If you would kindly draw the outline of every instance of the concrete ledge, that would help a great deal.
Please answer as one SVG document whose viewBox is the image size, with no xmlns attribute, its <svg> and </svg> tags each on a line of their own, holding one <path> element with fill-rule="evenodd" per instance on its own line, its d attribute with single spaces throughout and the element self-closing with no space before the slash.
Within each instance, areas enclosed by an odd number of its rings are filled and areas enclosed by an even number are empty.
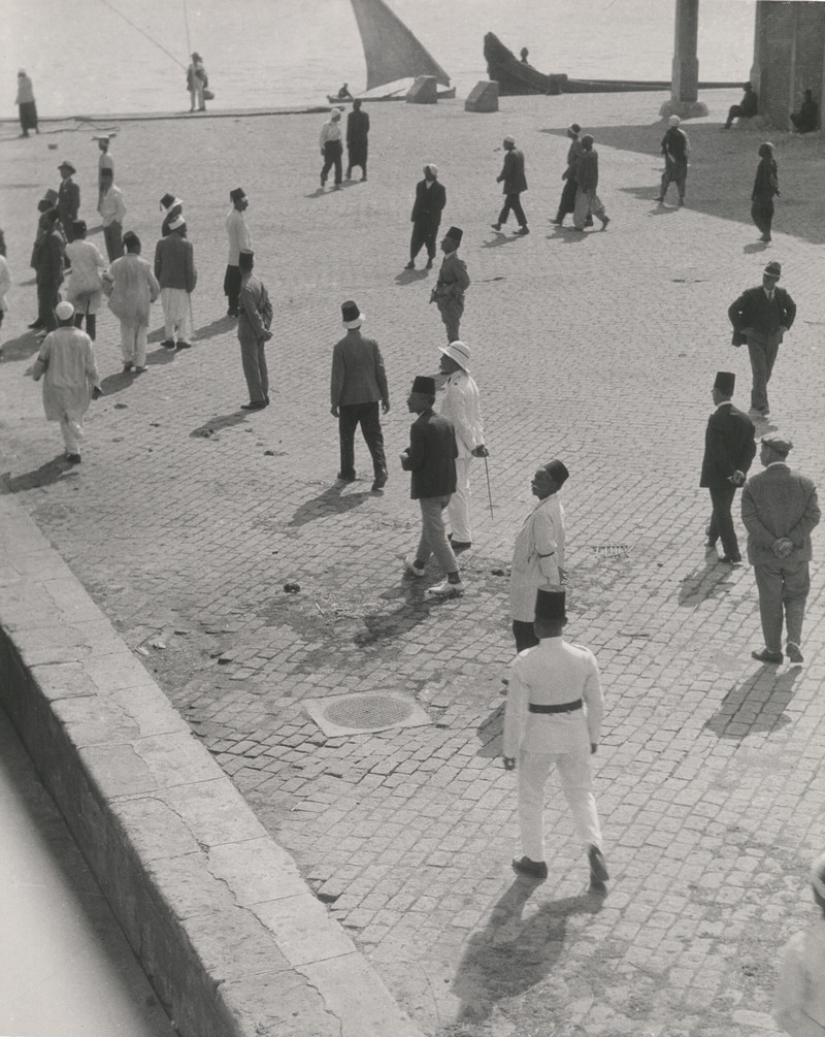
<svg viewBox="0 0 825 1037">
<path fill-rule="evenodd" d="M 10 496 L 0 497 L 0 695 L 42 779 L 56 801 L 133 948 L 179 1032 L 188 1037 L 416 1037 L 421 1034 L 394 1001 L 378 975 L 305 885 L 292 858 L 268 836 L 256 817 L 57 554 Z"/>
</svg>

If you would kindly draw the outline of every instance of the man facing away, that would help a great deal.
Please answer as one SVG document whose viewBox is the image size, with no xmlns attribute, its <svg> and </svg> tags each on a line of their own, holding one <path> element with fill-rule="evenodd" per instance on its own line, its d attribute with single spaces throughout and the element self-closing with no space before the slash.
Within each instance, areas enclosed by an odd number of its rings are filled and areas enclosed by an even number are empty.
<svg viewBox="0 0 825 1037">
<path fill-rule="evenodd" d="M 113 170 L 105 167 L 100 170 L 101 190 L 98 205 L 98 211 L 101 216 L 105 245 L 110 264 L 124 254 L 123 231 L 123 222 L 127 211 L 122 192 L 113 182 Z"/>
<path fill-rule="evenodd" d="M 433 377 L 416 376 L 407 403 L 409 412 L 419 415 L 410 430 L 410 446 L 400 455 L 402 468 L 411 472 L 411 498 L 419 501 L 422 519 L 422 533 L 415 556 L 405 560 L 405 570 L 411 577 L 424 578 L 427 563 L 433 553 L 446 572 L 446 580 L 428 590 L 431 595 L 441 598 L 464 596 L 464 589 L 455 555 L 447 538 L 443 515 L 456 484 L 455 460 L 457 453 L 454 430 L 450 422 L 433 411 L 436 389 Z"/>
<path fill-rule="evenodd" d="M 62 178 L 58 191 L 58 207 L 63 233 L 66 241 L 70 243 L 73 239 L 73 224 L 78 218 L 78 213 L 80 205 L 80 187 L 71 179 L 76 172 L 75 168 L 69 161 L 63 161 L 58 168 Z"/>
<path fill-rule="evenodd" d="M 733 327 L 732 343 L 735 347 L 747 342 L 753 379 L 751 395 L 751 411 L 765 419 L 770 416 L 767 388 L 784 334 L 791 329 L 796 313 L 796 305 L 788 292 L 777 285 L 781 275 L 781 265 L 775 261 L 767 264 L 763 273 L 762 285 L 747 290 L 730 305 L 728 315 Z"/>
<path fill-rule="evenodd" d="M 537 641 L 533 624 L 537 589 L 543 586 L 556 586 L 565 582 L 564 559 L 565 536 L 564 513 L 558 497 L 559 491 L 570 475 L 566 467 L 558 458 L 537 469 L 531 483 L 531 492 L 538 500 L 524 522 L 515 542 L 511 570 L 510 593 L 510 612 L 517 653 L 536 645 Z"/>
<path fill-rule="evenodd" d="M 598 748 L 603 710 L 603 698 L 597 662 L 592 652 L 582 646 L 566 642 L 561 635 L 566 622 L 565 591 L 559 588 L 538 589 L 533 611 L 537 645 L 520 653 L 512 663 L 505 712 L 503 743 L 503 762 L 506 770 L 518 769 L 518 809 L 522 856 L 511 863 L 518 875 L 544 881 L 548 873 L 545 857 L 543 814 L 545 782 L 554 763 L 558 771 L 561 787 L 588 856 L 591 888 L 601 891 L 609 876 L 602 850 L 602 838 L 593 789 L 591 758 Z"/>
<path fill-rule="evenodd" d="M 235 317 L 239 316 L 239 297 L 241 286 L 241 273 L 239 258 L 241 251 L 251 251 L 251 237 L 243 214 L 248 207 L 248 200 L 242 187 L 230 191 L 230 198 L 233 206 L 226 218 L 225 222 L 228 239 L 228 259 L 224 282 L 224 293 L 228 299 L 227 316 Z"/>
<path fill-rule="evenodd" d="M 389 393 L 384 365 L 379 346 L 375 340 L 363 337 L 360 329 L 365 318 L 355 302 L 347 301 L 342 304 L 342 322 L 348 333 L 334 346 L 331 375 L 331 414 L 339 420 L 340 466 L 338 479 L 345 482 L 354 481 L 356 476 L 354 464 L 354 434 L 359 425 L 372 458 L 374 471 L 373 493 L 382 490 L 388 479 L 387 465 L 379 413 L 379 401 L 384 415 L 390 411 Z"/>
<path fill-rule="evenodd" d="M 50 331 L 56 327 L 55 309 L 59 301 L 59 288 L 64 279 L 65 241 L 59 229 L 59 213 L 56 208 L 46 209 L 42 216 L 43 234 L 38 229 L 38 236 L 33 253 L 34 266 L 36 273 L 38 308 L 38 318 L 30 327 Z"/>
<path fill-rule="evenodd" d="M 436 253 L 436 238 L 441 219 L 441 215 L 446 203 L 446 190 L 438 179 L 438 167 L 430 162 L 423 167 L 424 179 L 417 183 L 415 200 L 411 216 L 413 227 L 410 245 L 410 259 L 404 269 L 415 269 L 415 260 L 422 246 L 426 246 L 427 256 L 426 268 L 431 270 Z"/>
<path fill-rule="evenodd" d="M 707 533 L 707 548 L 715 549 L 716 541 L 721 538 L 723 550 L 722 562 L 733 564 L 741 563 L 741 556 L 731 514 L 731 507 L 737 488 L 743 485 L 756 451 L 753 424 L 746 414 L 734 407 L 731 401 L 735 384 L 735 373 L 718 371 L 712 390 L 712 396 L 716 409 L 709 418 L 706 430 L 705 447 L 699 486 L 709 489 L 712 511 Z"/>
<path fill-rule="evenodd" d="M 663 203 L 668 188 L 671 182 L 675 182 L 677 186 L 680 208 L 684 203 L 690 146 L 687 134 L 680 126 L 681 119 L 675 115 L 671 115 L 669 121 L 669 128 L 665 133 L 661 143 L 661 152 L 665 160 L 665 169 L 662 176 L 660 192 L 657 201 Z"/>
<path fill-rule="evenodd" d="M 443 322 L 446 328 L 448 344 L 460 338 L 460 321 L 464 311 L 464 294 L 470 283 L 465 262 L 457 254 L 464 232 L 458 227 L 450 227 L 440 245 L 444 255 L 437 282 L 431 293 L 430 302 L 436 302 Z"/>
<path fill-rule="evenodd" d="M 602 230 L 606 230 L 610 220 L 597 193 L 599 178 L 598 154 L 593 146 L 594 142 L 592 135 L 586 134 L 581 137 L 582 151 L 577 163 L 575 176 L 578 184 L 573 220 L 575 230 L 584 231 L 588 218 L 594 213 L 602 222 Z"/>
<path fill-rule="evenodd" d="M 249 394 L 249 402 L 241 405 L 242 410 L 259 410 L 269 405 L 269 389 L 268 370 L 265 354 L 265 344 L 273 335 L 270 326 L 272 318 L 272 308 L 266 288 L 260 280 L 253 275 L 254 263 L 254 253 L 249 250 L 242 250 L 239 257 L 239 262 L 242 278 L 239 296 L 239 315 L 237 332 L 241 350 L 242 364 Z"/>
<path fill-rule="evenodd" d="M 821 518 L 816 489 L 811 480 L 790 469 L 786 458 L 793 446 L 792 441 L 777 433 L 770 433 L 761 439 L 760 461 L 766 469 L 746 481 L 742 497 L 742 520 L 748 532 L 748 558 L 753 566 L 758 591 L 761 622 L 765 648 L 751 653 L 760 662 L 779 664 L 783 661 L 782 643 L 783 617 L 787 628 L 787 654 L 791 664 L 798 665 L 805 661 L 801 651 L 801 636 L 806 601 L 810 586 L 809 563 L 812 556 L 811 533 Z"/>
<path fill-rule="evenodd" d="M 191 294 L 197 285 L 197 271 L 195 267 L 193 246 L 186 238 L 187 228 L 184 218 L 180 216 L 170 224 L 170 233 L 157 242 L 154 261 L 154 272 L 160 286 L 166 338 L 161 345 L 169 349 L 189 349 L 193 331 L 191 317 Z"/>
<path fill-rule="evenodd" d="M 361 182 L 367 181 L 368 138 L 370 126 L 370 119 L 368 114 L 362 110 L 362 103 L 361 99 L 354 99 L 352 112 L 348 115 L 346 136 L 348 155 L 348 165 L 345 178 L 350 179 L 354 167 L 360 167 L 362 171 Z"/>
<path fill-rule="evenodd" d="M 825 852 L 813 862 L 810 875 L 814 902 L 817 907 L 817 918 L 807 931 L 793 935 L 784 948 L 779 979 L 775 996 L 774 1018 L 782 1030 L 793 1037 L 825 1037 L 825 915 Z"/>
<path fill-rule="evenodd" d="M 439 413 L 450 421 L 454 428 L 458 455 L 456 459 L 456 488 L 450 499 L 447 510 L 451 532 L 449 538 L 454 552 L 468 550 L 472 545 L 472 534 L 470 526 L 470 467 L 473 458 L 490 456 L 484 442 L 484 433 L 480 409 L 478 388 L 469 371 L 470 347 L 459 340 L 441 348 L 440 371 L 446 378 L 442 386 L 443 393 Z"/>
<path fill-rule="evenodd" d="M 504 204 L 496 223 L 491 226 L 498 232 L 507 221 L 512 210 L 519 224 L 519 228 L 515 233 L 525 235 L 529 233 L 527 222 L 520 200 L 520 194 L 528 189 L 525 173 L 525 162 L 523 152 L 516 147 L 514 138 L 508 135 L 504 138 L 503 145 L 505 156 L 502 170 L 496 181 L 503 184 Z"/>
<path fill-rule="evenodd" d="M 568 151 L 566 168 L 562 175 L 564 185 L 556 217 L 551 222 L 562 227 L 565 216 L 574 212 L 578 185 L 576 178 L 576 172 L 578 161 L 583 149 L 579 137 L 582 128 L 576 123 L 572 123 L 567 130 L 567 135 L 571 142 Z"/>
</svg>

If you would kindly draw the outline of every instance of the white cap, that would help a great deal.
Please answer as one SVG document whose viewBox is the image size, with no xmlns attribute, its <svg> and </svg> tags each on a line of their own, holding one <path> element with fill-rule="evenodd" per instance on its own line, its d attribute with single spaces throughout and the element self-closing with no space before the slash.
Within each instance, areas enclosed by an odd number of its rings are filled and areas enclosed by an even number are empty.
<svg viewBox="0 0 825 1037">
<path fill-rule="evenodd" d="M 75 312 L 73 304 L 66 300 L 62 300 L 56 307 L 55 311 L 57 318 L 61 321 L 65 321 L 71 318 Z"/>
</svg>

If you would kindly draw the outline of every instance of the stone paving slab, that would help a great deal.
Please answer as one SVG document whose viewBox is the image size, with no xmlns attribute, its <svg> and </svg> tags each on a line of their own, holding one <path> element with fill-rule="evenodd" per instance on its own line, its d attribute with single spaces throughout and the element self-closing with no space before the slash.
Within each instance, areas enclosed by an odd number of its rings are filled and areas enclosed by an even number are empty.
<svg viewBox="0 0 825 1037">
<path fill-rule="evenodd" d="M 659 94 L 506 99 L 499 113 L 476 118 L 457 104 L 373 107 L 369 182 L 323 193 L 317 189 L 319 116 L 197 125 L 133 125 L 117 139 L 117 177 L 147 252 L 158 231 L 155 200 L 167 189 L 183 197 L 201 279 L 195 296 L 196 346 L 184 356 L 164 354 L 156 312 L 148 373 L 137 380 L 119 375 L 115 321 L 103 313 L 96 350 L 108 395 L 90 411 L 83 464 L 69 473 L 59 461 L 55 429 L 43 421 L 36 388 L 20 378 L 36 347 L 24 331 L 31 295 L 14 257 L 28 255 L 30 230 L 24 207 L 7 222 L 14 286 L 0 378 L 6 489 L 31 514 L 212 755 L 421 1029 L 430 1034 L 744 1035 L 773 1029 L 769 1014 L 780 946 L 809 916 L 806 867 L 825 842 L 820 766 L 823 748 L 823 580 L 816 539 L 802 670 L 758 666 L 749 657 L 760 636 L 751 568 L 723 569 L 702 549 L 709 502 L 697 485 L 713 374 L 722 367 L 738 374 L 737 403 L 747 403 L 748 357 L 731 348 L 726 308 L 738 291 L 759 281 L 766 252 L 749 220 L 749 196 L 760 129 L 717 130 L 733 94 L 709 92 L 710 117 L 687 124 L 693 147 L 687 206 L 658 206 Z M 552 877 L 536 890 L 513 881 L 509 866 L 516 839 L 514 779 L 500 768 L 501 683 L 513 650 L 505 606 L 511 541 L 531 505 L 529 479 L 537 464 L 557 454 L 573 473 L 563 492 L 569 543 L 570 636 L 597 651 L 609 704 L 595 770 L 612 881 L 606 900 L 586 895 L 587 868 L 562 801 L 547 797 Z M 413 375 L 434 370 L 444 330 L 427 299 L 434 272 L 404 272 L 414 183 L 425 160 L 437 161 L 449 196 L 444 222 L 459 224 L 472 281 L 462 330 L 482 393 L 495 513 L 490 519 L 481 466 L 474 469 L 474 547 L 461 558 L 469 594 L 462 601 L 433 604 L 401 576 L 401 560 L 417 540 L 417 517 L 395 455 L 407 444 L 405 396 Z M 823 484 L 822 258 L 816 169 L 823 141 L 775 137 L 782 189 L 769 256 L 780 261 L 800 311 L 770 384 L 775 426 L 793 435 L 795 465 Z M 363 446 L 356 447 L 361 479 L 336 487 L 337 433 L 327 405 L 329 362 L 344 298 L 356 298 L 386 357 L 393 408 L 384 423 L 392 474 L 384 495 L 372 495 Z M 275 301 L 277 333 L 269 345 L 273 406 L 247 415 L 237 347 L 222 295 L 226 196 L 238 183 L 246 188 L 257 266 Z M 610 229 L 580 236 L 552 227 L 566 151 L 564 127 L 574 119 L 595 132 Z M 306 714 L 302 701 L 393 686 L 430 714 L 429 727 L 326 738 Z M 488 228 L 499 207 L 500 138 L 513 132 L 527 156 L 529 238 L 497 235 Z M 10 146 L 2 186 L 33 203 L 52 177 L 46 159 Z M 94 154 L 76 160 L 82 184 L 92 184 Z M 157 154 L 182 156 L 158 174 Z"/>
</svg>

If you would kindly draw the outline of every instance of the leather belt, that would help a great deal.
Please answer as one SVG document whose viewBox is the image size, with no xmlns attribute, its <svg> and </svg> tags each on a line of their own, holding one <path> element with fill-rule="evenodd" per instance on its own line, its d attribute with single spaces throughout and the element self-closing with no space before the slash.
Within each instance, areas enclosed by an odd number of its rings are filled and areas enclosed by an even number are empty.
<svg viewBox="0 0 825 1037">
<path fill-rule="evenodd" d="M 532 713 L 543 714 L 555 714 L 572 712 L 583 708 L 582 698 L 571 702 L 554 705 L 550 705 L 531 703 L 528 704 L 528 711 Z"/>
</svg>

